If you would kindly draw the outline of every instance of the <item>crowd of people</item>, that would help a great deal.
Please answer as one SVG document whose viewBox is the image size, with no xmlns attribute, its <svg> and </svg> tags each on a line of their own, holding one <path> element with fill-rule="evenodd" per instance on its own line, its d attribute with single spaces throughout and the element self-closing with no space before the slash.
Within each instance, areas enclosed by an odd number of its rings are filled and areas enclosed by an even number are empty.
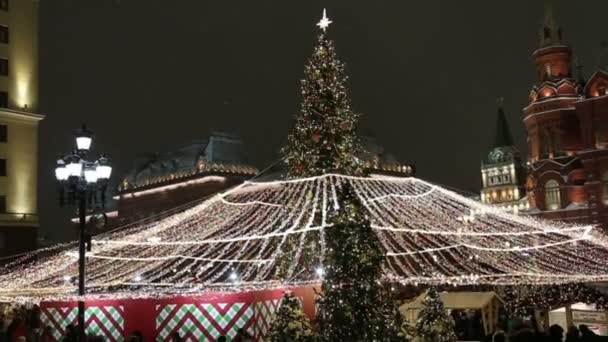
<svg viewBox="0 0 608 342">
<path fill-rule="evenodd" d="M 484 342 L 570 342 L 608 342 L 608 337 L 598 335 L 591 330 L 587 325 L 582 324 L 577 327 L 572 325 L 566 333 L 563 328 L 556 324 L 551 326 L 547 332 L 541 332 L 527 324 L 523 324 L 516 328 L 510 333 L 508 333 L 502 330 L 498 330 L 492 334 L 485 337 Z"/>
</svg>

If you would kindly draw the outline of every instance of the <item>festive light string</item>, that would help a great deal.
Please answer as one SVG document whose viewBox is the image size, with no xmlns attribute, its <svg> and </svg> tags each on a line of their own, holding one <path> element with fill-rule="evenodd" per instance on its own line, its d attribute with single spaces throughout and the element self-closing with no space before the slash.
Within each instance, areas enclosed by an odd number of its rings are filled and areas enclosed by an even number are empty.
<svg viewBox="0 0 608 342">
<path fill-rule="evenodd" d="M 176 259 L 198 260 L 202 261 L 219 262 L 242 263 L 265 263 L 273 261 L 268 259 L 224 259 L 212 258 L 196 257 L 185 255 L 170 255 L 151 257 L 116 257 L 100 255 L 93 254 L 89 254 L 86 258 L 99 259 L 111 260 L 130 261 L 158 261 Z M 71 252 L 69 255 L 75 258 L 78 258 L 78 254 Z"/>
<path fill-rule="evenodd" d="M 323 264 L 326 250 L 325 229 L 336 229 L 327 221 L 328 213 L 341 207 L 336 196 L 343 182 L 350 183 L 363 204 L 387 257 L 384 271 L 386 280 L 415 284 L 545 284 L 608 280 L 608 238 L 592 226 L 576 226 L 513 215 L 479 203 L 436 185 L 414 178 L 376 177 L 355 177 L 330 174 L 322 176 L 271 182 L 247 182 L 216 196 L 157 216 L 156 221 L 142 221 L 93 239 L 93 252 L 87 255 L 88 290 L 94 296 L 157 296 L 204 291 L 208 289 L 237 290 L 270 288 L 278 284 L 303 285 L 320 281 L 316 269 Z M 75 287 L 65 282 L 76 279 L 77 265 L 75 244 L 69 244 L 19 256 L 0 276 L 0 296 L 62 298 L 73 295 Z M 284 276 L 279 275 L 279 265 L 286 271 Z"/>
<path fill-rule="evenodd" d="M 277 207 L 281 207 L 283 206 L 279 204 L 260 202 L 262 201 L 254 201 L 239 203 L 230 202 L 223 197 L 220 197 L 220 200 L 224 203 L 228 205 L 240 206 L 257 205 L 268 206 Z"/>
<path fill-rule="evenodd" d="M 539 235 L 551 233 L 560 233 L 562 234 L 567 232 L 582 231 L 584 236 L 589 236 L 593 227 L 589 226 L 585 227 L 576 227 L 559 229 L 535 231 L 513 232 L 479 232 L 457 231 L 439 231 L 418 229 L 402 228 L 389 227 L 374 225 L 372 225 L 372 228 L 378 230 L 384 230 L 396 232 L 404 232 L 416 234 L 441 235 L 470 236 L 511 236 L 534 235 Z"/>
</svg>

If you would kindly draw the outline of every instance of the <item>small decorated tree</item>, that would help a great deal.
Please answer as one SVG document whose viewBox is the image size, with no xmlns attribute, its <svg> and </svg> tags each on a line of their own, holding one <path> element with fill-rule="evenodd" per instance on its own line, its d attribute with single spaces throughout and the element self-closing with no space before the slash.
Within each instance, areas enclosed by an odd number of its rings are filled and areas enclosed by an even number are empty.
<svg viewBox="0 0 608 342">
<path fill-rule="evenodd" d="M 454 342 L 458 340 L 454 330 L 454 324 L 446 313 L 442 302 L 436 290 L 430 287 L 423 301 L 423 307 L 419 314 L 415 327 L 415 336 L 413 340 L 415 342 Z"/>
<path fill-rule="evenodd" d="M 273 342 L 292 342 L 309 341 L 312 339 L 313 333 L 310 322 L 303 310 L 299 302 L 291 292 L 285 292 L 281 305 L 270 328 L 265 340 Z"/>
<path fill-rule="evenodd" d="M 337 195 L 340 205 L 340 209 L 331 213 L 329 221 L 333 227 L 326 232 L 327 249 L 325 277 L 322 286 L 322 294 L 318 300 L 317 322 L 318 326 L 318 337 L 320 341 L 355 341 L 359 342 L 376 341 L 399 341 L 398 335 L 400 324 L 397 319 L 397 312 L 392 298 L 380 281 L 382 277 L 382 266 L 385 261 L 379 238 L 374 232 L 361 201 L 350 183 L 342 183 Z"/>
</svg>

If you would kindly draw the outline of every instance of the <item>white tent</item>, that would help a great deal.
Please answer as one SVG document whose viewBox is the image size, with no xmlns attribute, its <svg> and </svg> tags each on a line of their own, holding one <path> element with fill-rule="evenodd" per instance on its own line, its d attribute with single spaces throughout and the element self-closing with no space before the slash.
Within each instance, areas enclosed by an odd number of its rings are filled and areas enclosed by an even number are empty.
<svg viewBox="0 0 608 342">
<path fill-rule="evenodd" d="M 501 298 L 494 292 L 444 292 L 439 294 L 442 301 L 446 309 L 455 309 L 460 310 L 471 309 L 480 310 L 482 315 L 482 321 L 485 333 L 488 334 L 493 331 L 498 322 L 498 311 L 500 306 L 504 304 Z M 422 303 L 426 293 L 426 291 L 411 301 L 400 306 L 399 311 L 405 319 L 410 322 L 414 322 L 417 318 L 420 311 L 423 307 Z"/>
</svg>

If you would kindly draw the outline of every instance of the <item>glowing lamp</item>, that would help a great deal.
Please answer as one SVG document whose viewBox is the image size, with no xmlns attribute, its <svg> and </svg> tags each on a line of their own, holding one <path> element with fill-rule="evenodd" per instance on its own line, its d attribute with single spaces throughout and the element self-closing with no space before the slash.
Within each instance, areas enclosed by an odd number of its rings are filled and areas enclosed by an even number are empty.
<svg viewBox="0 0 608 342">
<path fill-rule="evenodd" d="M 82 127 L 75 132 L 76 145 L 79 152 L 88 152 L 90 149 L 92 143 L 92 139 L 93 135 L 92 131 L 88 130 L 84 124 Z"/>
<path fill-rule="evenodd" d="M 68 161 L 66 167 L 68 171 L 68 177 L 79 177 L 81 176 L 83 167 L 80 158 L 76 155 L 74 154 L 68 157 Z"/>
<path fill-rule="evenodd" d="M 111 175 L 112 169 L 109 158 L 106 158 L 108 157 L 102 155 L 99 159 L 97 163 L 97 168 L 96 168 L 99 181 L 100 180 L 107 180 L 109 179 Z"/>
<path fill-rule="evenodd" d="M 93 184 L 97 182 L 98 178 L 97 168 L 96 164 L 90 164 L 85 166 L 84 173 L 85 181 L 89 184 Z"/>
<path fill-rule="evenodd" d="M 61 182 L 62 181 L 66 181 L 68 178 L 70 174 L 65 162 L 63 159 L 59 159 L 58 158 L 57 163 L 55 170 L 55 175 L 57 180 Z"/>
</svg>

